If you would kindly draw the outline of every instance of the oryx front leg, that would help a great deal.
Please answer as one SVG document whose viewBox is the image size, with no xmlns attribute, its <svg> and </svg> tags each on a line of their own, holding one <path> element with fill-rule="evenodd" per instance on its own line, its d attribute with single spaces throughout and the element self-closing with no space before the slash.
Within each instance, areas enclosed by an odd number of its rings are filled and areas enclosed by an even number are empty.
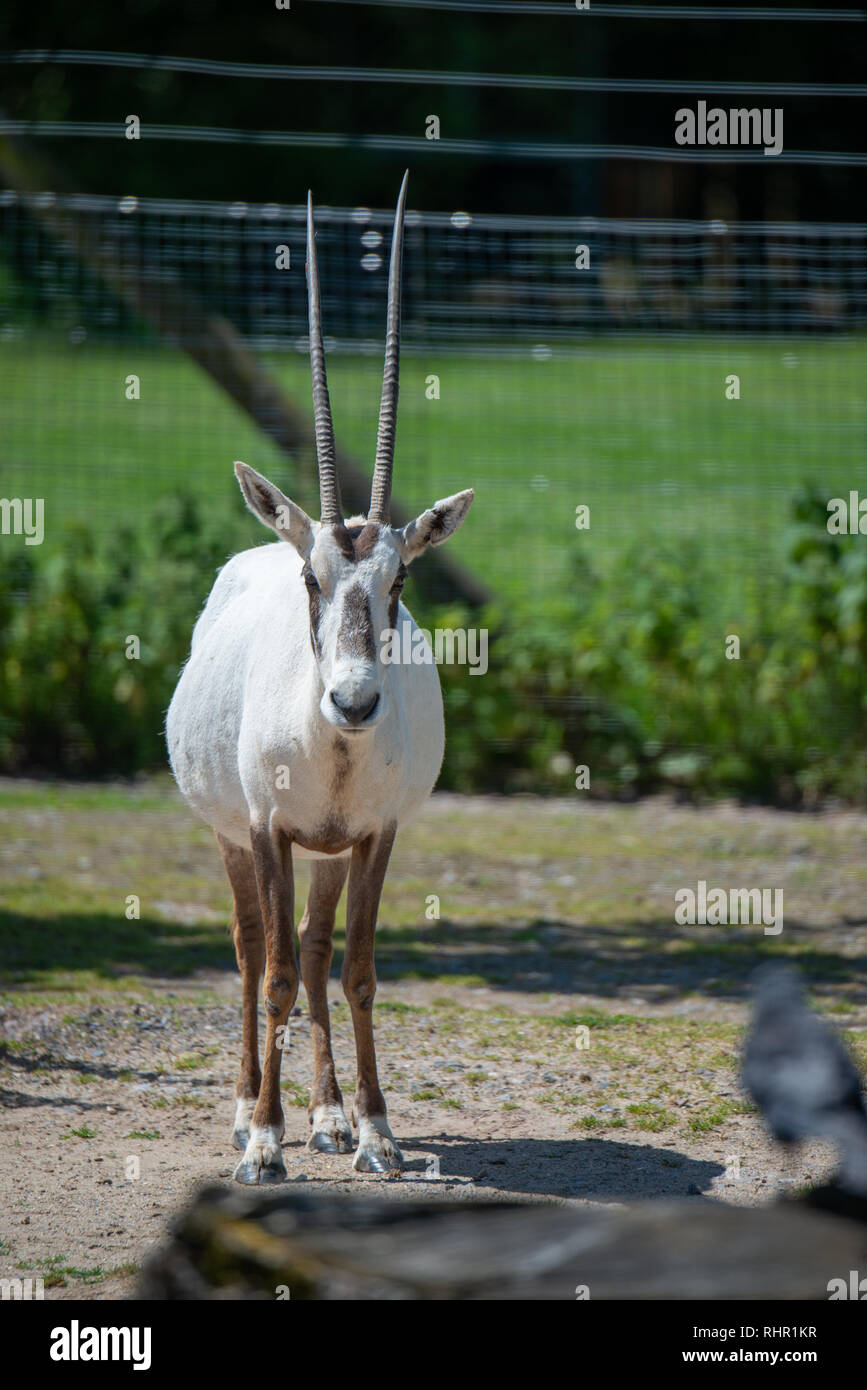
<svg viewBox="0 0 867 1390">
<path fill-rule="evenodd" d="M 342 976 L 342 984 L 351 1009 L 357 1051 L 357 1089 L 354 1109 L 359 1131 L 359 1144 L 352 1168 L 361 1172 L 387 1172 L 401 1170 L 403 1159 L 388 1126 L 385 1101 L 379 1086 L 374 1045 L 372 1013 L 376 986 L 374 959 L 374 937 L 381 892 L 395 833 L 393 824 L 354 847 L 352 855 L 348 891 L 346 948 Z"/>
<path fill-rule="evenodd" d="M 311 884 L 306 910 L 299 927 L 301 972 L 309 1003 L 314 1062 L 314 1075 L 308 1111 L 312 1132 L 308 1147 L 311 1151 L 334 1154 L 351 1152 L 354 1146 L 352 1131 L 343 1109 L 343 1099 L 336 1077 L 331 1042 L 327 987 L 333 949 L 332 943 L 336 909 L 349 867 L 348 858 L 313 861 L 311 868 Z"/>
<path fill-rule="evenodd" d="M 251 842 L 265 941 L 264 1003 L 266 1016 L 266 1035 L 262 1079 L 250 1126 L 250 1135 L 244 1155 L 234 1174 L 236 1181 L 249 1185 L 282 1181 L 287 1176 L 280 1149 L 285 1126 L 280 1097 L 280 1071 L 283 1046 L 289 1015 L 297 997 L 298 971 L 294 934 L 294 888 L 291 843 L 279 833 L 275 835 L 267 827 L 251 829 Z"/>
</svg>

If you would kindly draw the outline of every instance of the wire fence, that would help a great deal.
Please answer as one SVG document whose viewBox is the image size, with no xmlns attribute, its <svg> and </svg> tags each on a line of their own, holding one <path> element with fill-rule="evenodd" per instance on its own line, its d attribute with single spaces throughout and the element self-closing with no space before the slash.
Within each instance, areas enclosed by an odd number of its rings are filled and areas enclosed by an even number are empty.
<svg viewBox="0 0 867 1390">
<path fill-rule="evenodd" d="M 516 614 L 522 642 L 539 632 L 545 652 L 518 656 L 508 678 L 545 694 L 516 707 L 513 687 L 456 679 L 449 687 L 449 729 L 463 785 L 560 786 L 574 747 L 588 747 L 614 785 L 648 762 L 647 785 L 683 776 L 784 796 L 808 765 L 817 786 L 859 793 L 862 695 L 849 658 L 815 664 L 809 614 L 796 623 L 786 589 L 796 499 L 857 498 L 867 436 L 865 389 L 865 226 L 478 217 L 460 212 L 408 215 L 396 495 L 412 513 L 470 485 L 477 503 L 448 552 Z M 265 534 L 244 511 L 231 470 L 235 458 L 252 464 L 316 514 L 315 465 L 309 448 L 284 447 L 254 404 L 274 386 L 296 419 L 309 425 L 304 208 L 0 193 L 0 600 L 12 634 L 0 675 L 0 758 L 17 765 L 132 769 L 162 760 L 161 719 L 192 625 L 219 563 Z M 391 211 L 322 208 L 316 213 L 326 346 L 337 439 L 348 456 L 369 472 L 379 404 Z M 731 685 L 740 712 L 733 721 L 717 657 L 728 634 L 744 635 L 748 683 Z M 858 583 L 836 590 L 818 592 L 821 621 L 845 633 Z M 127 632 L 144 634 L 149 654 L 136 683 L 117 654 Z M 217 345 L 229 343 L 234 374 L 246 377 L 247 406 L 212 366 Z M 587 640 L 605 669 L 571 676 L 574 644 Z M 43 537 L 9 534 L 8 519 L 37 517 Z M 799 661 L 818 672 L 800 704 Z M 32 614 L 33 571 L 44 577 Z"/>
<path fill-rule="evenodd" d="M 867 324 L 867 225 L 856 224 L 578 219 L 470 215 L 456 212 L 407 214 L 403 333 L 408 351 L 447 345 L 451 351 L 568 346 L 593 335 L 779 334 L 854 331 Z M 126 338 L 142 331 L 80 259 L 39 217 L 48 208 L 67 210 L 88 226 L 100 248 L 118 258 L 130 276 L 184 284 L 259 347 L 292 348 L 306 335 L 305 208 L 301 206 L 202 203 L 136 198 L 25 196 L 0 191 L 0 238 L 7 275 L 0 300 L 0 319 L 6 333 L 39 324 L 97 336 Z M 344 349 L 379 348 L 391 212 L 323 207 L 315 212 L 328 330 Z"/>
<path fill-rule="evenodd" d="M 603 569 L 621 560 L 626 535 L 698 536 L 718 556 L 718 599 L 736 609 L 747 578 L 766 569 L 783 534 L 790 498 L 808 480 L 834 494 L 855 485 L 862 468 L 865 428 L 863 331 L 867 314 L 867 225 L 740 223 L 475 216 L 414 211 L 407 216 L 401 398 L 396 489 L 409 506 L 420 507 L 470 484 L 480 490 L 479 525 L 456 538 L 455 552 L 497 590 L 541 596 L 568 576 L 577 504 L 593 504 L 592 555 Z M 55 509 L 103 525 L 176 489 L 232 499 L 231 460 L 243 457 L 312 504 L 309 480 L 182 351 L 131 308 L 123 284 L 146 288 L 153 301 L 180 289 L 197 305 L 202 336 L 212 332 L 208 314 L 230 322 L 302 414 L 309 419 L 304 207 L 0 192 L 0 398 L 4 494 L 31 495 L 35 485 Z M 391 211 L 321 208 L 316 211 L 324 322 L 338 438 L 366 468 L 371 457 L 378 408 Z M 88 233 L 90 257 L 57 229 L 60 214 Z M 522 536 L 520 567 L 513 556 L 515 534 Z"/>
</svg>

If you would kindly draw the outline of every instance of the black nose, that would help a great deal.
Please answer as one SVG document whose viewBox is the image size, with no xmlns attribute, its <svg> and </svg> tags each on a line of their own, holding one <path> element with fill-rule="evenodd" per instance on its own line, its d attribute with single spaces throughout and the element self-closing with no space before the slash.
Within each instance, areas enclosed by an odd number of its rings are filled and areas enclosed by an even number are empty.
<svg viewBox="0 0 867 1390">
<path fill-rule="evenodd" d="M 330 699 L 347 722 L 353 725 L 360 725 L 369 718 L 378 705 L 380 696 L 378 692 L 374 694 L 372 698 L 365 703 L 355 704 L 345 704 L 332 690 Z"/>
</svg>

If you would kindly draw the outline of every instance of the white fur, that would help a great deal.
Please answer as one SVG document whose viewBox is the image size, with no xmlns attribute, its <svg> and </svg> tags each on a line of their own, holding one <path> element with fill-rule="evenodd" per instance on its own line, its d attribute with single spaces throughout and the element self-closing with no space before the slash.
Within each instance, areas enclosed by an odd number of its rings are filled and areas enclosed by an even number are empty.
<svg viewBox="0 0 867 1390">
<path fill-rule="evenodd" d="M 417 541 L 411 553 L 402 532 L 385 529 L 370 555 L 356 564 L 342 556 L 329 528 L 322 528 L 250 468 L 236 466 L 242 486 L 251 474 L 258 491 L 244 490 L 251 507 L 286 540 L 239 553 L 221 570 L 193 633 L 191 654 L 169 707 L 166 729 L 172 768 L 185 799 L 218 833 L 249 849 L 251 824 L 285 832 L 295 841 L 292 852 L 305 857 L 328 857 L 303 845 L 339 814 L 349 843 L 357 843 L 394 820 L 399 827 L 420 808 L 436 781 L 444 751 L 444 722 L 438 675 L 434 664 L 391 664 L 338 653 L 336 641 L 347 590 L 360 583 L 370 603 L 377 646 L 388 625 L 388 594 L 400 564 L 425 547 Z M 361 729 L 345 728 L 329 694 L 336 689 L 343 695 L 377 690 L 380 697 L 375 714 Z M 317 660 L 311 645 L 308 594 L 301 573 L 306 554 L 321 587 L 321 658 Z M 462 521 L 473 495 L 465 492 L 435 505 L 452 531 Z M 350 762 L 336 805 L 333 774 L 340 741 Z M 284 532 L 271 516 L 274 507 L 290 520 Z M 401 603 L 397 621 L 416 625 Z"/>
<path fill-rule="evenodd" d="M 252 1124 L 252 1118 L 256 1103 L 255 1099 L 239 1098 L 236 1103 L 236 1110 L 233 1128 L 233 1142 L 235 1147 L 244 1150 L 249 1142 L 250 1132 Z"/>
</svg>

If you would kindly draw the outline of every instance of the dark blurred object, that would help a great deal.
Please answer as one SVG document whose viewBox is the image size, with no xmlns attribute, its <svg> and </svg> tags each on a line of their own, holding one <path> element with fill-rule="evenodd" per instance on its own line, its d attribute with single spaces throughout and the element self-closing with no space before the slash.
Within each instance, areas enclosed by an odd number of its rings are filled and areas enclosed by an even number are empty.
<svg viewBox="0 0 867 1390">
<path fill-rule="evenodd" d="M 761 1110 L 777 1140 L 788 1145 L 811 1138 L 831 1139 L 838 1145 L 841 1159 L 838 1187 L 855 1196 L 867 1196 L 867 1120 L 858 1070 L 841 1040 L 827 1024 L 807 1008 L 799 974 L 790 966 L 770 965 L 755 973 L 756 998 L 754 1020 L 745 1051 L 743 1077 L 745 1086 Z"/>
<path fill-rule="evenodd" d="M 142 1272 L 136 1297 L 147 1300 L 526 1300 L 678 1300 L 827 1299 L 829 1281 L 864 1263 L 865 1226 L 791 1204 L 755 1209 L 689 1199 L 621 1208 L 569 1208 L 547 1204 L 519 1205 L 493 1202 L 403 1199 L 396 1194 L 339 1198 L 289 1187 L 274 1195 L 212 1187 L 202 1191 L 178 1219 L 171 1238 L 153 1253 Z"/>
</svg>

